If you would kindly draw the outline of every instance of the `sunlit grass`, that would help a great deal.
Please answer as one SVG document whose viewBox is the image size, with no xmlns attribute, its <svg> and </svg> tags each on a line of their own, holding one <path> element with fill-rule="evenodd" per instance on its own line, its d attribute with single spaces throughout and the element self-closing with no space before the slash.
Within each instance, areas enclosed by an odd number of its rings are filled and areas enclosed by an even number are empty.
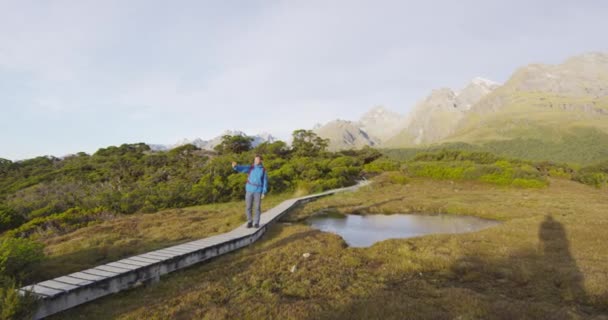
<svg viewBox="0 0 608 320">
<path fill-rule="evenodd" d="M 443 181 L 413 178 L 406 184 L 393 184 L 389 179 L 352 193 L 342 193 L 310 203 L 293 212 L 281 223 L 272 227 L 260 242 L 237 252 L 165 277 L 157 284 L 120 293 L 57 315 L 55 319 L 324 319 L 462 319 L 485 318 L 512 319 L 571 319 L 592 317 L 608 310 L 608 232 L 608 197 L 605 189 L 597 189 L 565 180 L 553 179 L 547 188 L 535 189 L 507 188 L 469 181 Z M 320 232 L 297 222 L 322 210 L 331 210 L 348 213 L 404 213 L 408 212 L 462 214 L 501 220 L 500 226 L 473 233 L 454 235 L 434 235 L 416 238 L 386 240 L 367 248 L 349 248 L 338 235 Z M 234 211 L 236 217 L 239 213 L 239 203 L 234 203 L 207 215 L 210 230 L 220 231 L 224 218 L 213 220 L 209 217 Z M 546 227 L 549 214 L 555 222 Z M 307 252 L 311 254 L 308 259 L 301 255 Z"/>
<path fill-rule="evenodd" d="M 45 245 L 45 251 L 47 258 L 41 264 L 37 266 L 31 281 L 50 279 L 64 274 L 81 270 L 129 256 L 142 253 L 193 240 L 207 237 L 232 230 L 245 222 L 244 201 L 233 201 L 235 202 L 205 205 L 179 209 L 171 209 L 149 214 L 143 214 L 122 215 L 110 220 L 94 224 L 64 235 L 56 236 L 51 235 L 40 239 Z M 262 203 L 262 211 L 267 210 L 293 195 L 283 194 L 266 198 Z"/>
</svg>

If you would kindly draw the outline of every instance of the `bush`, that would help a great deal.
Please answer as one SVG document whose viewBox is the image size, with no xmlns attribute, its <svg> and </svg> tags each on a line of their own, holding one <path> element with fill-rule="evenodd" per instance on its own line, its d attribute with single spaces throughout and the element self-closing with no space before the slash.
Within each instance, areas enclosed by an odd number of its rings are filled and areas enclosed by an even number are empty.
<svg viewBox="0 0 608 320">
<path fill-rule="evenodd" d="M 503 186 L 530 187 L 535 188 L 546 186 L 547 182 L 540 172 L 535 168 L 530 165 L 523 163 L 514 163 L 503 159 L 490 164 L 483 164 L 475 163 L 470 160 L 462 161 L 447 161 L 415 162 L 407 164 L 404 168 L 408 175 L 415 177 L 425 177 L 442 180 L 474 180 Z M 441 157 L 433 156 L 427 154 L 420 158 L 428 159 L 433 158 L 445 159 L 462 158 L 459 153 L 445 153 L 448 154 Z M 468 158 L 477 158 L 486 160 L 492 158 L 489 156 L 477 156 Z"/>
<path fill-rule="evenodd" d="M 10 278 L 0 276 L 0 320 L 19 319 L 30 319 L 33 315 L 33 305 L 35 301 L 31 294 L 27 294 L 23 296 L 19 296 L 18 290 L 20 286 L 17 282 Z"/>
<path fill-rule="evenodd" d="M 454 150 L 440 150 L 442 151 L 431 153 L 420 153 L 415 156 L 413 160 L 416 161 L 426 161 L 424 162 L 433 161 L 449 162 L 456 161 L 468 161 L 479 164 L 489 164 L 494 163 L 502 159 L 494 154 L 486 152 L 470 152 Z"/>
<path fill-rule="evenodd" d="M 574 178 L 575 181 L 592 186 L 599 188 L 606 184 L 608 180 L 608 178 L 606 174 L 599 172 L 584 172 L 582 173 L 578 173 Z"/>
<path fill-rule="evenodd" d="M 601 187 L 608 182 L 608 162 L 602 162 L 595 165 L 585 167 L 581 169 L 574 175 L 573 180 L 585 184 L 597 187 Z"/>
<path fill-rule="evenodd" d="M 31 266 L 41 261 L 44 257 L 42 244 L 28 239 L 8 237 L 6 236 L 0 239 L 0 275 L 4 275 L 6 277 L 13 277 L 18 280 L 23 279 L 28 276 L 31 271 Z"/>
<path fill-rule="evenodd" d="M 567 171 L 562 168 L 550 168 L 548 171 L 548 176 L 552 177 L 561 178 L 570 179 L 573 177 L 571 172 Z"/>
<path fill-rule="evenodd" d="M 0 206 L 0 232 L 14 228 L 18 226 L 24 222 L 24 220 L 22 216 L 16 214 L 13 209 L 5 206 Z"/>
<path fill-rule="evenodd" d="M 91 210 L 86 210 L 79 208 L 73 208 L 62 213 L 49 216 L 36 218 L 31 220 L 17 228 L 10 230 L 5 235 L 21 237 L 27 237 L 37 232 L 51 231 L 59 234 L 68 232 L 87 225 L 91 222 L 99 220 L 103 216 L 107 215 L 108 212 L 102 208 L 98 208 Z"/>
<path fill-rule="evenodd" d="M 386 158 L 380 158 L 368 164 L 364 165 L 363 170 L 367 173 L 379 173 L 387 171 L 394 171 L 399 170 L 400 166 L 400 162 L 398 161 Z"/>
<path fill-rule="evenodd" d="M 490 175 L 485 175 L 479 178 L 480 181 L 504 186 L 509 185 L 511 184 L 512 180 L 510 176 L 502 174 L 488 174 Z"/>
<path fill-rule="evenodd" d="M 423 162 L 413 163 L 405 167 L 405 171 L 411 176 L 422 177 L 426 177 L 443 180 L 459 180 L 465 178 L 465 171 L 471 168 L 471 165 L 467 163 L 445 163 Z"/>
<path fill-rule="evenodd" d="M 315 181 L 303 181 L 301 180 L 296 183 L 295 194 L 297 196 L 301 196 L 310 194 L 320 192 L 323 190 L 323 186 L 320 182 L 319 180 Z"/>
<path fill-rule="evenodd" d="M 94 155 L 80 154 L 64 158 L 40 157 L 14 163 L 0 160 L 0 231 L 6 231 L 13 235 L 27 236 L 42 231 L 43 236 L 70 231 L 97 219 L 94 211 L 98 209 L 110 214 L 128 214 L 242 199 L 246 174 L 238 174 L 230 168 L 232 160 L 241 164 L 252 163 L 254 152 L 262 152 L 266 160 L 265 165 L 269 175 L 269 189 L 273 193 L 294 191 L 298 188 L 307 192 L 314 192 L 341 187 L 354 183 L 360 176 L 364 164 L 375 160 L 382 155 L 374 149 L 352 150 L 334 153 L 325 151 L 325 140 L 318 138 L 314 133 L 301 130 L 294 132 L 298 139 L 291 150 L 285 143 L 280 141 L 263 144 L 252 150 L 247 146 L 248 139 L 228 137 L 220 153 L 200 149 L 192 145 L 184 145 L 167 152 L 154 152 L 145 144 L 128 144 L 100 149 Z M 397 168 L 394 162 L 385 160 L 375 164 L 383 168 L 387 165 Z"/>
</svg>

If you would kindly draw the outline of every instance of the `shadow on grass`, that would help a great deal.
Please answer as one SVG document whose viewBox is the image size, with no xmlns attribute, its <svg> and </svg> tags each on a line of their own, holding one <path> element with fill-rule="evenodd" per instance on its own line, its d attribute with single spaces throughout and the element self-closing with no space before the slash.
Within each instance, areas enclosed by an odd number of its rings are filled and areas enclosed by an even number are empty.
<svg viewBox="0 0 608 320">
<path fill-rule="evenodd" d="M 546 216 L 538 230 L 539 248 L 530 248 L 502 258 L 485 259 L 477 256 L 466 256 L 459 259 L 451 266 L 449 272 L 433 274 L 424 274 L 416 272 L 386 280 L 382 289 L 339 306 L 326 306 L 320 311 L 310 315 L 309 319 L 506 319 L 608 319 L 608 295 L 589 297 L 584 288 L 584 277 L 570 251 L 570 247 L 564 226 L 550 216 Z"/>
<path fill-rule="evenodd" d="M 46 257 L 45 260 L 35 267 L 32 273 L 28 278 L 24 280 L 24 284 L 29 284 L 43 281 L 91 268 L 139 254 L 163 248 L 180 243 L 181 242 L 175 241 L 168 242 L 159 241 L 155 242 L 139 243 L 130 246 L 124 245 L 105 245 L 94 247 L 80 249 L 76 251 L 50 257 Z"/>
</svg>

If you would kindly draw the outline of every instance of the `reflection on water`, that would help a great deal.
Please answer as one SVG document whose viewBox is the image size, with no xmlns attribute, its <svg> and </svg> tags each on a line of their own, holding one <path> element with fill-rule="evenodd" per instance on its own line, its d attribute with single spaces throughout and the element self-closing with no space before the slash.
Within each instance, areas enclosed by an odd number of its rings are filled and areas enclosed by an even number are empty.
<svg viewBox="0 0 608 320">
<path fill-rule="evenodd" d="M 308 219 L 308 223 L 314 228 L 322 231 L 331 232 L 340 235 L 351 247 L 367 247 L 379 241 L 394 238 L 408 238 L 431 234 L 465 233 L 479 230 L 497 225 L 499 221 L 487 220 L 469 216 L 437 215 L 397 214 L 387 215 L 345 215 L 332 213 L 325 215 L 316 216 Z"/>
</svg>

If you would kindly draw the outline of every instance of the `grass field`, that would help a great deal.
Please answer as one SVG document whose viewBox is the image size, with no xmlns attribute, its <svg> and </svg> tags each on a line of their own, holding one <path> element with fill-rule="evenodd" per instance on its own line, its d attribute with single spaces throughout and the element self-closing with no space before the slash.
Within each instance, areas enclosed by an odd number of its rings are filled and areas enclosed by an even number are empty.
<svg viewBox="0 0 608 320">
<path fill-rule="evenodd" d="M 150 214 L 121 215 L 109 220 L 86 227 L 64 235 L 39 238 L 45 245 L 45 253 L 47 257 L 34 271 L 30 282 L 45 280 L 98 265 L 118 260 L 130 256 L 229 231 L 245 222 L 243 202 L 236 202 L 206 205 L 179 209 L 172 209 Z M 266 210 L 278 204 L 291 195 L 284 194 L 279 196 L 270 196 L 263 201 L 262 210 Z"/>
<path fill-rule="evenodd" d="M 296 210 L 269 231 L 261 241 L 249 247 L 198 266 L 163 277 L 160 283 L 123 292 L 57 315 L 53 319 L 386 319 L 605 319 L 608 312 L 608 212 L 607 191 L 586 186 L 567 180 L 551 179 L 548 188 L 522 189 L 495 186 L 478 182 L 413 179 L 407 184 L 376 183 L 357 192 L 340 194 L 311 203 Z M 328 210 L 350 213 L 402 213 L 407 212 L 463 214 L 504 221 L 500 226 L 470 234 L 425 236 L 420 238 L 387 240 L 366 248 L 349 248 L 339 236 L 314 230 L 299 221 L 311 215 Z M 208 219 L 191 221 L 193 230 L 180 239 L 177 226 L 171 226 L 174 213 L 141 216 L 140 233 L 147 233 L 144 220 L 165 221 L 171 241 L 220 232 L 239 222 L 242 203 L 230 203 L 214 211 L 203 208 L 183 209 L 182 217 L 204 217 Z M 163 239 L 164 230 L 158 225 L 154 235 L 139 243 L 160 243 L 150 239 Z M 96 230 L 99 237 L 114 233 L 108 228 Z M 78 238 L 73 233 L 65 236 L 64 246 Z M 59 248 L 63 244 L 58 240 L 52 247 Z M 308 251 L 310 258 L 301 256 Z"/>
</svg>

